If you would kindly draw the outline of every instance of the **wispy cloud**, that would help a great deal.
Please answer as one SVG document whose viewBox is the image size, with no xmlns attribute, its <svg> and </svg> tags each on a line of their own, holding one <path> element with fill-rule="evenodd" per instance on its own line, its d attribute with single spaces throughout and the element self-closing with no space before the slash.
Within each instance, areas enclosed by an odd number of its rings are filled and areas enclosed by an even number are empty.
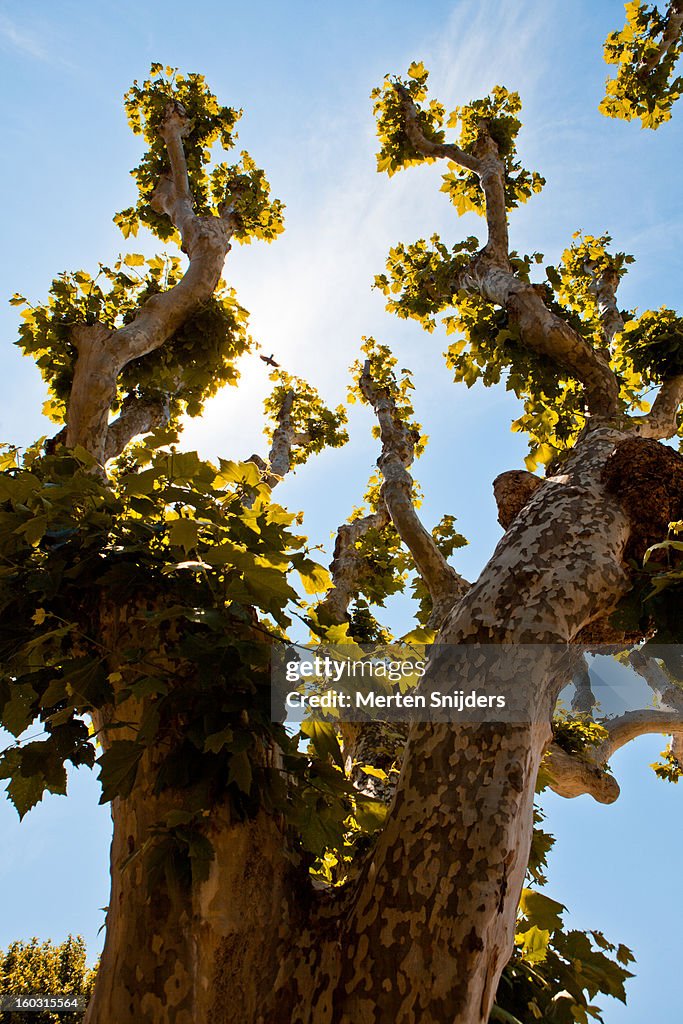
<svg viewBox="0 0 683 1024">
<path fill-rule="evenodd" d="M 23 56 L 51 65 L 71 68 L 74 66 L 54 50 L 53 46 L 49 47 L 44 43 L 35 31 L 31 31 L 19 26 L 4 14 L 0 14 L 0 41 L 6 49 L 11 49 Z"/>
</svg>

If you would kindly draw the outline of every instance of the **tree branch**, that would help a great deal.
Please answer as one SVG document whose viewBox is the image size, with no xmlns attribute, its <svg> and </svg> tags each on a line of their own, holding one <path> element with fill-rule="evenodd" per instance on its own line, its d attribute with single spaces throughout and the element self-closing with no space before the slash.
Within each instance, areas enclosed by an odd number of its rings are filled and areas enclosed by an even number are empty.
<svg viewBox="0 0 683 1024">
<path fill-rule="evenodd" d="M 420 153 L 431 158 L 444 158 L 453 162 L 477 175 L 484 194 L 488 232 L 488 240 L 484 251 L 499 265 L 507 268 L 509 247 L 504 180 L 504 165 L 500 158 L 497 145 L 488 132 L 485 121 L 480 122 L 481 133 L 475 145 L 475 154 L 468 154 L 454 144 L 435 143 L 425 137 L 419 125 L 417 108 L 407 89 L 399 83 L 395 85 L 401 99 L 406 133 L 415 149 Z"/>
<path fill-rule="evenodd" d="M 279 413 L 277 426 L 274 431 L 269 457 L 270 474 L 267 479 L 268 485 L 272 488 L 288 473 L 291 467 L 291 456 L 292 448 L 298 438 L 295 434 L 291 418 L 291 414 L 294 398 L 294 392 L 290 390 L 285 396 Z"/>
<path fill-rule="evenodd" d="M 111 342 L 114 332 L 102 324 L 98 323 L 93 325 L 78 324 L 71 328 L 70 339 L 77 351 L 73 381 L 67 404 L 67 418 L 66 445 L 72 448 L 79 444 L 94 454 L 98 462 L 102 461 L 104 439 L 107 435 L 109 411 L 115 395 L 118 369 Z"/>
<path fill-rule="evenodd" d="M 642 735 L 655 734 L 676 735 L 683 734 L 683 713 L 679 711 L 659 711 L 650 708 L 627 712 L 604 725 L 609 735 L 604 742 L 595 748 L 595 761 L 606 762 L 618 750 L 632 740 Z"/>
<path fill-rule="evenodd" d="M 610 348 L 616 334 L 623 330 L 624 321 L 616 301 L 616 295 L 619 283 L 619 275 L 614 269 L 607 269 L 598 275 L 595 271 L 595 264 L 589 261 L 585 265 L 592 278 L 591 290 L 596 298 L 602 327 L 603 343 L 605 353 L 609 359 Z"/>
<path fill-rule="evenodd" d="M 475 145 L 476 155 L 466 153 L 453 144 L 435 143 L 425 137 L 419 126 L 418 111 L 407 89 L 398 82 L 396 88 L 401 98 L 406 133 L 417 152 L 432 158 L 446 158 L 475 173 L 479 178 L 485 201 L 488 231 L 487 245 L 453 283 L 453 291 L 465 288 L 508 310 L 512 319 L 519 327 L 523 342 L 531 348 L 556 360 L 585 386 L 588 409 L 595 417 L 609 419 L 618 412 L 618 383 L 608 361 L 564 321 L 548 309 L 540 291 L 534 286 L 520 281 L 510 269 L 508 232 L 505 200 L 504 165 L 499 156 L 497 145 L 488 133 L 485 122 L 481 122 L 481 133 Z M 600 293 L 604 308 L 605 329 L 616 332 L 614 289 L 611 295 L 612 282 L 604 275 Z"/>
<path fill-rule="evenodd" d="M 542 766 L 550 777 L 549 786 L 554 792 L 563 797 L 571 799 L 589 793 L 598 803 L 611 804 L 619 797 L 620 790 L 616 779 L 592 759 L 580 754 L 570 754 L 554 742 L 549 748 Z"/>
<path fill-rule="evenodd" d="M 683 374 L 679 374 L 668 379 L 663 382 L 653 404 L 651 411 L 646 416 L 632 418 L 635 425 L 635 431 L 639 436 L 659 440 L 664 440 L 676 435 L 678 428 L 678 414 L 683 398 Z"/>
<path fill-rule="evenodd" d="M 683 0 L 671 0 L 666 17 L 665 26 L 661 41 L 648 57 L 643 60 L 638 69 L 638 75 L 644 77 L 656 68 L 661 61 L 675 45 L 683 29 Z"/>
<path fill-rule="evenodd" d="M 167 106 L 165 120 L 160 132 L 165 142 L 172 173 L 162 178 L 152 199 L 153 208 L 166 214 L 180 233 L 183 251 L 189 256 L 189 265 L 182 279 L 170 290 L 150 296 L 130 323 L 113 332 L 101 326 L 73 328 L 72 339 L 78 352 L 69 404 L 67 445 L 82 444 L 101 464 L 104 459 L 109 411 L 115 395 L 117 376 L 126 364 L 160 347 L 186 320 L 195 309 L 210 298 L 219 282 L 234 227 L 229 217 L 198 216 L 193 212 L 182 139 L 189 133 L 191 125 L 181 104 L 172 101 Z"/>
<path fill-rule="evenodd" d="M 490 261 L 480 255 L 453 281 L 453 290 L 464 288 L 475 292 L 487 300 L 507 309 L 512 325 L 518 327 L 523 344 L 535 351 L 552 359 L 584 385 L 588 410 L 596 419 L 610 420 L 617 416 L 618 408 L 618 382 L 606 359 L 566 322 L 547 307 L 543 297 L 543 289 L 520 280 L 511 271 L 492 266 Z"/>
<path fill-rule="evenodd" d="M 164 113 L 164 119 L 160 132 L 165 144 L 170 165 L 170 175 L 164 175 L 156 187 L 152 202 L 153 207 L 159 212 L 165 212 L 181 233 L 192 221 L 194 214 L 183 141 L 191 131 L 192 124 L 182 103 L 170 99 Z"/>
<path fill-rule="evenodd" d="M 359 579 L 363 564 L 363 559 L 356 546 L 358 541 L 371 529 L 382 530 L 390 521 L 389 512 L 383 504 L 376 511 L 366 516 L 341 525 L 338 529 L 333 557 L 330 567 L 333 585 L 317 610 L 336 624 L 343 623 L 347 618 L 349 605 L 358 592 L 359 586 Z"/>
<path fill-rule="evenodd" d="M 544 767 L 550 777 L 550 788 L 559 795 L 570 798 L 589 793 L 598 803 L 613 803 L 619 795 L 619 787 L 616 781 L 603 767 L 619 749 L 639 736 L 651 734 L 660 734 L 673 736 L 678 747 L 683 741 L 683 711 L 662 711 L 649 708 L 625 713 L 617 718 L 603 723 L 609 735 L 602 743 L 579 754 L 570 754 L 555 743 L 551 744 L 544 762 Z"/>
<path fill-rule="evenodd" d="M 170 408 L 168 400 L 146 401 L 129 395 L 124 401 L 119 416 L 108 426 L 104 449 L 104 463 L 120 454 L 132 438 L 168 423 L 170 415 Z"/>
<path fill-rule="evenodd" d="M 420 574 L 430 592 L 433 608 L 430 621 L 439 626 L 456 600 L 468 589 L 468 585 L 448 563 L 431 535 L 422 524 L 416 512 L 412 495 L 413 481 L 408 469 L 414 458 L 415 438 L 397 413 L 395 402 L 386 390 L 376 388 L 370 376 L 370 364 L 367 360 L 360 381 L 361 392 L 374 410 L 380 426 L 382 451 L 377 463 L 384 479 L 381 494 L 399 535 L 410 551 Z"/>
<path fill-rule="evenodd" d="M 295 395 L 291 390 L 286 393 L 277 418 L 277 425 L 274 431 L 268 461 L 255 453 L 247 460 L 257 465 L 264 475 L 264 481 L 271 490 L 284 478 L 291 468 L 291 455 L 293 447 L 306 444 L 309 439 L 308 434 L 295 432 L 291 417 L 292 407 Z M 251 507 L 255 498 L 252 494 L 245 502 L 245 507 Z"/>
<path fill-rule="evenodd" d="M 468 154 L 452 143 L 436 143 L 426 138 L 419 125 L 418 116 L 418 111 L 407 89 L 398 81 L 394 86 L 400 97 L 405 117 L 405 130 L 413 146 L 423 155 L 435 158 L 445 158 L 453 161 L 477 174 L 481 172 L 481 163 L 475 156 Z"/>
</svg>

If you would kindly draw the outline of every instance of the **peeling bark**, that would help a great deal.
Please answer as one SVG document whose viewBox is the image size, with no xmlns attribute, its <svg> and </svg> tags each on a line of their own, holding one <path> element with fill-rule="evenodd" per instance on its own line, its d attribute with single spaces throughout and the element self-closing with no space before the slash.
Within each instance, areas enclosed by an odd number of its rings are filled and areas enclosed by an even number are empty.
<svg viewBox="0 0 683 1024">
<path fill-rule="evenodd" d="M 656 397 L 651 410 L 646 416 L 633 418 L 634 430 L 640 437 L 664 440 L 674 436 L 678 429 L 678 416 L 683 397 L 683 375 L 676 375 L 663 382 Z"/>
</svg>

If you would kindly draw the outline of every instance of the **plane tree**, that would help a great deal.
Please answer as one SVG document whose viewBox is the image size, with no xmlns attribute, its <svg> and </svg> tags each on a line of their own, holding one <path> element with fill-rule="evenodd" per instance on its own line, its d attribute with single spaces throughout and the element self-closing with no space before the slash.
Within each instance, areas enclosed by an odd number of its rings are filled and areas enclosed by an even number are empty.
<svg viewBox="0 0 683 1024">
<path fill-rule="evenodd" d="M 346 441 L 344 408 L 329 409 L 311 385 L 274 366 L 272 393 L 265 407 L 269 453 L 212 464 L 178 448 L 182 415 L 199 415 L 208 396 L 238 379 L 237 361 L 253 349 L 244 310 L 221 276 L 233 243 L 275 239 L 283 227 L 282 206 L 248 153 L 232 164 L 212 159 L 214 148 L 233 149 L 238 112 L 220 105 L 202 78 L 157 65 L 125 97 L 129 120 L 146 147 L 135 173 L 140 199 L 115 218 L 128 240 L 144 226 L 172 251 L 150 258 L 130 252 L 97 271 L 60 274 L 42 305 L 14 296 L 22 311 L 21 348 L 36 360 L 50 392 L 46 410 L 60 429 L 23 452 L 6 446 L 1 479 L 2 723 L 16 738 L 0 761 L 10 797 L 22 816 L 47 792 L 66 792 L 66 765 L 97 765 L 114 826 L 106 941 L 86 1022 L 305 1021 L 311 1024 L 386 1021 L 586 1020 L 600 991 L 621 997 L 632 954 L 601 935 L 564 931 L 561 905 L 539 891 L 550 840 L 532 806 L 537 786 L 610 803 L 619 793 L 606 762 L 623 743 L 649 732 L 674 737 L 656 771 L 675 782 L 682 723 L 676 655 L 656 656 L 646 642 L 678 640 L 683 468 L 669 440 L 679 434 L 683 376 L 681 319 L 669 308 L 634 316 L 619 307 L 617 287 L 633 257 L 613 249 L 609 236 L 576 235 L 555 266 L 510 248 L 508 214 L 544 186 L 517 155 L 520 97 L 502 87 L 449 113 L 427 93 L 427 69 L 416 62 L 401 79 L 389 77 L 373 93 L 380 145 L 379 169 L 390 174 L 421 162 L 442 162 L 444 187 L 459 214 L 473 209 L 486 220 L 484 240 L 399 242 L 377 280 L 391 312 L 453 336 L 446 359 L 458 383 L 506 384 L 523 404 L 515 427 L 530 437 L 528 465 L 503 474 L 493 484 L 504 534 L 476 582 L 467 583 L 448 561 L 462 541 L 451 509 L 431 531 L 422 523 L 411 466 L 425 444 L 410 401 L 411 381 L 384 346 L 369 338 L 352 372 L 352 397 L 374 410 L 381 453 L 363 504 L 340 526 L 329 571 L 317 563 L 300 531 L 301 517 L 275 502 L 278 481 L 317 452 Z M 293 616 L 321 643 L 390 640 L 379 607 L 410 580 L 417 600 L 417 643 L 537 647 L 533 721 L 526 724 L 425 723 L 402 727 L 304 722 L 296 735 L 270 720 L 271 649 L 294 635 Z M 637 641 L 631 661 L 665 705 L 595 723 L 588 713 L 554 719 L 556 698 L 585 651 Z"/>
</svg>

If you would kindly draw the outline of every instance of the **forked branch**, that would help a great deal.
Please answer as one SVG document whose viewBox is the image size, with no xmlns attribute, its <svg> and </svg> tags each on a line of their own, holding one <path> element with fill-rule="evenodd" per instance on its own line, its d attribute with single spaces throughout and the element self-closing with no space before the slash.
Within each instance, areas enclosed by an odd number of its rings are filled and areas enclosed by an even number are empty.
<svg viewBox="0 0 683 1024">
<path fill-rule="evenodd" d="M 500 266 L 508 268 L 508 231 L 505 201 L 504 166 L 499 154 L 497 145 L 486 129 L 486 124 L 482 120 L 480 136 L 475 145 L 476 153 L 470 154 L 451 143 L 436 143 L 426 138 L 420 127 L 415 104 L 407 89 L 399 82 L 395 86 L 401 99 L 406 133 L 415 149 L 423 155 L 432 158 L 445 158 L 472 172 L 478 176 L 485 198 L 488 238 L 484 252 Z"/>
<path fill-rule="evenodd" d="M 168 400 L 147 401 L 131 396 L 127 396 L 123 403 L 119 416 L 108 425 L 105 444 L 103 461 L 106 462 L 120 454 L 128 443 L 136 436 L 143 434 L 168 423 L 170 415 L 170 405 Z"/>
<path fill-rule="evenodd" d="M 452 282 L 452 294 L 461 289 L 469 290 L 507 310 L 513 323 L 517 326 L 524 344 L 535 351 L 552 359 L 584 385 L 588 410 L 595 419 L 611 420 L 618 412 L 618 383 L 604 355 L 598 352 L 575 330 L 546 306 L 542 292 L 533 285 L 519 279 L 510 268 L 508 230 L 505 197 L 505 169 L 496 145 L 482 120 L 474 154 L 467 153 L 451 143 L 436 143 L 426 138 L 419 125 L 416 106 L 407 89 L 398 82 L 396 88 L 401 98 L 406 133 L 415 149 L 425 157 L 449 159 L 478 176 L 485 200 L 488 234 L 487 245 Z M 611 283 L 606 279 L 600 288 L 604 304 L 606 331 L 615 332 L 617 328 L 612 305 L 615 296 L 610 294 Z"/>
<path fill-rule="evenodd" d="M 165 121 L 161 129 L 169 160 L 170 173 L 161 179 L 152 200 L 154 208 L 167 215 L 180 234 L 183 251 L 188 255 L 189 265 L 182 279 L 173 288 L 149 297 L 131 321 L 117 330 L 109 330 L 100 325 L 93 327 L 78 326 L 72 330 L 72 340 L 78 352 L 68 409 L 67 445 L 81 444 L 102 464 L 106 458 L 109 411 L 114 400 L 118 374 L 130 362 L 158 348 L 174 334 L 198 306 L 210 298 L 219 282 L 234 226 L 230 217 L 198 216 L 193 211 L 183 144 L 183 139 L 192 127 L 181 104 L 172 101 L 167 105 Z"/>
</svg>

